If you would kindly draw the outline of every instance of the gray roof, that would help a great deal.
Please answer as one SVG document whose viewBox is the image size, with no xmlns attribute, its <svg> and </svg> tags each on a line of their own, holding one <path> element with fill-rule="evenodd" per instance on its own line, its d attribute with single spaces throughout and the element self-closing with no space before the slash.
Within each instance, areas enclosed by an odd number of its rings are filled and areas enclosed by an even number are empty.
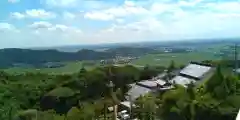
<svg viewBox="0 0 240 120">
<path fill-rule="evenodd" d="M 210 68 L 212 67 L 206 66 L 204 66 L 196 64 L 189 64 L 189 65 L 185 67 L 185 68 L 180 71 L 181 74 L 183 74 L 197 78 L 201 78 L 203 76 L 212 69 Z"/>
<path fill-rule="evenodd" d="M 151 89 L 137 85 L 136 85 L 132 86 L 132 87 L 127 93 L 126 99 L 129 100 L 130 100 L 129 97 L 130 95 L 132 100 L 136 100 L 138 97 L 143 96 L 149 93 L 150 91 L 151 93 Z"/>
<path fill-rule="evenodd" d="M 159 90 L 169 90 L 174 88 L 174 86 L 166 86 L 162 88 L 159 88 Z"/>
<path fill-rule="evenodd" d="M 240 73 L 240 68 L 236 69 L 232 70 L 237 73 Z"/>
<path fill-rule="evenodd" d="M 129 108 L 131 108 L 131 103 L 128 101 L 124 101 L 120 103 L 120 104 L 125 106 Z"/>
<path fill-rule="evenodd" d="M 166 82 L 165 81 L 160 79 L 155 79 L 157 80 L 147 80 L 136 83 L 139 85 L 145 86 L 149 88 L 153 88 L 159 86 L 157 85 L 162 85 L 163 86 Z"/>
<path fill-rule="evenodd" d="M 157 87 L 157 83 L 155 81 L 151 80 L 146 80 L 144 81 L 138 82 L 139 85 L 142 85 L 148 87 Z"/>
<path fill-rule="evenodd" d="M 124 101 L 120 103 L 120 104 L 125 106 L 129 108 L 131 108 L 131 102 L 129 101 Z M 132 107 L 135 107 L 135 105 L 136 104 L 132 103 Z"/>
<path fill-rule="evenodd" d="M 186 85 L 191 84 L 189 83 L 194 82 L 195 84 L 196 81 L 192 79 L 181 76 L 178 76 L 174 77 L 171 81 L 172 83 L 175 82 L 175 84 L 184 85 L 182 86 L 186 87 Z"/>
<path fill-rule="evenodd" d="M 163 80 L 159 79 L 155 81 L 156 83 L 162 86 L 167 83 Z"/>
</svg>

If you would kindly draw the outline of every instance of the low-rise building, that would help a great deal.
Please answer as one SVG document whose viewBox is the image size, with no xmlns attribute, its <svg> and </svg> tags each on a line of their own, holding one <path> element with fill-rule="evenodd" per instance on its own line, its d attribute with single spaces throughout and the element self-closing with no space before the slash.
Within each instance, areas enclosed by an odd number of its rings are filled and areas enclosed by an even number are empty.
<svg viewBox="0 0 240 120">
<path fill-rule="evenodd" d="M 187 87 L 187 85 L 193 82 L 194 83 L 199 83 L 204 79 L 210 75 L 214 69 L 215 68 L 208 65 L 200 64 L 191 62 L 185 67 L 177 73 L 176 74 L 175 72 L 176 76 L 172 78 L 169 82 L 165 82 L 167 81 L 161 79 L 162 77 L 163 76 L 153 78 L 153 79 L 148 80 L 144 80 L 133 84 L 130 84 L 130 89 L 127 93 L 125 97 L 127 101 L 133 101 L 140 97 L 141 96 L 145 96 L 146 94 L 159 92 L 163 92 L 167 90 L 169 90 L 173 88 L 173 84 L 177 84 L 182 85 L 185 87 Z M 161 75 L 166 75 L 166 73 L 162 73 Z"/>
<path fill-rule="evenodd" d="M 169 84 L 163 80 L 159 79 L 155 79 L 157 80 L 146 80 L 133 84 L 130 85 L 131 87 L 129 91 L 128 90 L 126 97 L 124 97 L 128 100 L 135 100 L 141 96 L 143 96 L 150 93 L 154 93 L 159 91 L 163 91 L 167 90 L 172 89 L 172 88 L 171 84 Z"/>
<path fill-rule="evenodd" d="M 179 72 L 180 73 L 171 80 L 169 81 L 173 84 L 176 84 L 183 85 L 185 88 L 188 84 L 193 83 L 199 83 L 206 78 L 213 72 L 214 68 L 214 67 L 207 65 L 195 63 L 193 63 L 193 62 L 189 64 Z"/>
<path fill-rule="evenodd" d="M 174 84 L 176 84 L 181 85 L 185 87 L 188 87 L 186 86 L 192 82 L 194 83 L 197 82 L 193 79 L 181 76 L 177 76 L 175 77 L 170 81 Z"/>
<path fill-rule="evenodd" d="M 129 91 L 128 91 L 126 96 L 125 97 L 128 101 L 133 100 L 135 100 L 141 96 L 143 96 L 151 92 L 152 90 L 148 88 L 141 86 L 140 86 L 136 84 L 135 84 L 133 85 L 132 85 Z"/>
</svg>

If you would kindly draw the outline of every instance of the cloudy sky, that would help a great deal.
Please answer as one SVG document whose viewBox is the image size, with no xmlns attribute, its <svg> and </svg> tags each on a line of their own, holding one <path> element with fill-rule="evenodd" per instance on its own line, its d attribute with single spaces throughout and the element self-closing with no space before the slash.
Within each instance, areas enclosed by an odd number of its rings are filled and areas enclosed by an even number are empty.
<svg viewBox="0 0 240 120">
<path fill-rule="evenodd" d="M 74 44 L 92 44 L 107 43 L 126 42 L 149 41 L 158 41 L 192 39 L 240 37 L 240 0 L 132 0 L 134 1 L 126 0 L 0 0 L 0 48 L 9 47 L 23 47 L 46 46 L 71 45 Z"/>
</svg>

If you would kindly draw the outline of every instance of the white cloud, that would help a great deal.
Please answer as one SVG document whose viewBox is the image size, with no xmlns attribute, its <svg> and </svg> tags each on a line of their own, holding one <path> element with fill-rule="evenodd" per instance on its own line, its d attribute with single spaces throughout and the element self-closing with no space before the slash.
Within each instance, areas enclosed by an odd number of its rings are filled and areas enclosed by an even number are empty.
<svg viewBox="0 0 240 120">
<path fill-rule="evenodd" d="M 0 29 L 3 29 L 10 30 L 14 28 L 14 26 L 8 23 L 0 23 Z"/>
<path fill-rule="evenodd" d="M 63 31 L 65 31 L 70 28 L 65 25 L 62 25 L 58 24 L 54 26 L 56 27 L 55 28 L 58 30 Z"/>
<path fill-rule="evenodd" d="M 125 3 L 126 6 L 135 6 L 135 5 L 134 1 L 130 1 L 126 0 Z"/>
<path fill-rule="evenodd" d="M 64 9 L 68 8 L 67 9 L 71 8 L 70 9 L 86 10 L 101 9 L 111 6 L 115 4 L 114 2 L 109 2 L 102 0 L 41 0 L 43 4 L 47 6 L 48 7 L 52 8 L 54 7 Z"/>
<path fill-rule="evenodd" d="M 183 6 L 189 7 L 193 7 L 201 3 L 202 2 L 204 1 L 202 0 L 196 0 L 184 1 L 182 0 L 178 2 L 178 5 Z"/>
<path fill-rule="evenodd" d="M 8 31 L 19 32 L 14 25 L 8 23 L 2 22 L 4 23 L 0 23 L 0 32 L 4 32 Z"/>
<path fill-rule="evenodd" d="M 151 10 L 152 12 L 157 13 L 163 13 L 167 11 L 168 10 L 174 9 L 176 6 L 172 6 L 171 4 L 161 3 L 154 3 L 153 5 L 152 3 Z"/>
<path fill-rule="evenodd" d="M 10 14 L 10 17 L 18 19 L 28 18 L 32 18 L 45 19 L 49 19 L 56 18 L 57 15 L 55 13 L 46 11 L 47 10 L 41 9 L 32 9 L 30 10 L 26 10 L 25 13 L 14 12 Z"/>
<path fill-rule="evenodd" d="M 220 2 L 218 3 L 209 3 L 204 6 L 206 8 L 210 10 L 214 10 L 218 12 L 222 12 L 235 13 L 240 13 L 240 2 Z"/>
<path fill-rule="evenodd" d="M 179 14 L 183 14 L 184 13 L 181 7 L 190 7 L 197 6 L 200 2 L 201 4 L 202 0 L 182 1 L 176 2 L 177 3 L 161 2 L 157 1 L 153 2 L 150 4 L 148 3 L 146 7 L 146 3 L 148 2 L 136 1 L 130 1 L 126 0 L 122 5 L 105 9 L 86 12 L 84 16 L 86 18 L 97 20 L 112 20 L 120 18 L 122 18 L 135 15 L 136 16 L 137 15 L 145 17 L 160 15 L 166 13 L 170 13 L 174 14 L 178 11 L 180 11 Z"/>
<path fill-rule="evenodd" d="M 69 33 L 67 34 L 72 33 L 81 33 L 81 30 L 77 28 L 70 26 L 63 25 L 61 24 L 57 24 L 53 26 L 49 29 L 51 30 L 60 32 Z"/>
<path fill-rule="evenodd" d="M 114 18 L 114 16 L 110 14 L 103 13 L 99 12 L 89 12 L 85 14 L 84 17 L 85 18 L 96 20 L 102 20 L 106 21 L 109 20 L 113 20 Z"/>
<path fill-rule="evenodd" d="M 124 23 L 124 19 L 116 19 L 116 22 L 119 23 Z"/>
<path fill-rule="evenodd" d="M 150 18 L 143 19 L 136 22 L 129 23 L 118 25 L 112 25 L 111 27 L 101 31 L 93 38 L 90 39 L 97 39 L 104 40 L 107 42 L 133 42 L 151 40 L 160 40 L 169 33 L 166 33 L 167 26 L 164 25 L 162 21 L 153 17 L 148 17 Z"/>
<path fill-rule="evenodd" d="M 72 19 L 76 18 L 76 15 L 72 13 L 68 12 L 64 12 L 63 15 L 64 19 Z"/>
<path fill-rule="evenodd" d="M 8 2 L 12 3 L 16 3 L 20 1 L 21 0 L 8 0 Z"/>
<path fill-rule="evenodd" d="M 28 27 L 35 30 L 33 31 L 37 31 L 38 34 L 40 34 L 41 30 L 46 31 L 50 31 L 61 32 L 68 33 L 66 32 L 70 33 L 68 32 L 72 33 L 70 32 L 77 33 L 81 33 L 81 30 L 77 28 L 74 27 L 61 24 L 55 24 L 55 25 L 45 21 L 38 21 L 40 22 L 35 22 Z"/>
<path fill-rule="evenodd" d="M 40 22 L 35 22 L 29 26 L 30 28 L 38 30 L 36 29 L 50 29 L 53 25 L 51 23 L 43 21 L 38 21 Z"/>
<path fill-rule="evenodd" d="M 183 39 L 206 38 L 219 38 L 228 36 L 232 37 L 239 36 L 240 26 L 239 22 L 240 20 L 240 8 L 238 2 L 216 2 L 218 3 L 202 0 L 189 0 L 174 2 L 167 0 L 163 2 L 159 0 L 143 1 L 125 1 L 125 3 L 121 5 L 114 4 L 116 5 L 102 7 L 100 3 L 97 5 L 81 5 L 78 10 L 76 6 L 77 4 L 78 6 L 81 0 L 72 1 L 52 0 L 55 5 L 52 6 L 62 7 L 73 6 L 76 8 L 66 9 L 61 8 L 59 12 L 62 12 L 61 19 L 54 19 L 51 24 L 47 21 L 34 22 L 25 32 L 21 32 L 22 40 L 27 39 L 29 34 L 29 41 L 24 43 L 30 46 L 30 41 L 36 41 L 31 43 L 32 44 L 39 45 L 39 40 L 46 41 L 42 45 L 77 44 L 96 44 L 100 43 L 123 42 L 145 41 L 150 40 L 174 40 Z M 41 10 L 45 12 L 38 12 L 36 11 L 31 13 L 12 13 L 11 17 L 19 19 L 28 18 L 51 18 L 49 14 L 45 14 L 46 10 Z M 95 25 L 95 22 L 87 20 L 80 20 L 78 21 L 74 18 L 78 17 L 75 11 L 83 11 L 78 15 L 83 15 L 84 19 L 105 20 L 104 24 L 100 25 Z M 8 24 L 0 25 L 2 30 L 9 30 L 15 27 Z M 80 25 L 84 28 L 78 28 L 74 25 Z M 35 32 L 35 33 L 32 37 L 30 33 Z M 16 40 L 21 39 L 19 35 Z M 57 40 L 57 42 L 49 41 L 52 40 Z M 71 21 L 66 21 L 69 19 L 74 19 Z M 87 8 L 82 8 L 82 6 L 89 7 Z M 88 3 L 96 3 L 92 1 Z M 36 17 L 38 16 L 46 16 L 44 17 Z M 72 3 L 77 3 L 75 6 Z M 8 37 L 15 37 L 14 35 Z M 2 34 L 7 32 L 0 33 L 3 36 Z"/>
<path fill-rule="evenodd" d="M 229 13 L 227 14 L 221 13 L 215 15 L 221 18 L 239 18 L 240 17 L 240 13 Z"/>
<path fill-rule="evenodd" d="M 56 17 L 56 14 L 52 12 L 48 12 L 43 9 L 31 9 L 33 10 L 28 10 L 27 9 L 26 14 L 28 17 L 37 18 L 45 19 L 54 18 Z"/>
<path fill-rule="evenodd" d="M 114 38 L 119 40 L 118 37 L 122 40 L 129 39 L 128 37 L 131 36 L 131 40 L 135 39 L 156 40 L 177 40 L 182 39 L 209 38 L 232 37 L 236 37 L 240 35 L 236 32 L 240 30 L 240 24 L 238 24 L 240 20 L 240 14 L 234 13 L 227 13 L 211 12 L 203 10 L 196 13 L 196 11 L 188 11 L 184 10 L 179 7 L 177 9 L 170 6 L 160 5 L 159 4 L 156 6 L 163 6 L 165 7 L 154 9 L 156 10 L 154 14 L 161 14 L 165 11 L 172 12 L 166 18 L 157 16 L 149 16 L 145 18 L 147 19 L 140 20 L 136 22 L 126 23 L 125 25 L 119 24 L 121 25 L 114 25 L 108 29 L 101 31 L 106 35 L 116 36 Z M 169 7 L 171 9 L 164 9 Z M 126 35 L 127 37 L 122 37 Z"/>
<path fill-rule="evenodd" d="M 124 25 L 113 25 L 112 27 L 102 31 L 103 32 L 117 33 L 120 32 L 126 32 L 126 34 L 129 34 L 130 31 L 130 34 L 134 32 L 142 32 L 140 33 L 149 32 L 162 32 L 158 30 L 164 29 L 163 28 L 163 26 L 161 21 L 155 18 L 147 18 L 136 22 L 129 23 Z"/>
<path fill-rule="evenodd" d="M 150 9 L 151 12 L 149 12 L 153 15 L 157 15 L 162 14 L 167 12 L 172 13 L 173 13 L 177 11 L 181 11 L 181 8 L 179 4 L 175 4 L 163 3 L 153 3 Z"/>
<path fill-rule="evenodd" d="M 92 11 L 90 12 L 86 12 L 84 16 L 84 18 L 92 19 L 97 20 L 112 20 L 116 18 L 129 16 L 132 15 L 140 15 L 147 14 L 149 11 L 144 8 L 140 6 L 137 6 L 133 3 L 135 2 L 127 1 L 121 6 L 108 8 L 108 9 Z"/>
<path fill-rule="evenodd" d="M 13 14 L 12 12 L 10 16 L 13 18 L 17 19 L 21 19 L 25 18 L 25 15 L 21 13 L 17 12 L 13 12 Z"/>
<path fill-rule="evenodd" d="M 79 0 L 45 0 L 45 2 L 48 6 L 61 7 L 71 7 L 76 5 Z"/>
</svg>

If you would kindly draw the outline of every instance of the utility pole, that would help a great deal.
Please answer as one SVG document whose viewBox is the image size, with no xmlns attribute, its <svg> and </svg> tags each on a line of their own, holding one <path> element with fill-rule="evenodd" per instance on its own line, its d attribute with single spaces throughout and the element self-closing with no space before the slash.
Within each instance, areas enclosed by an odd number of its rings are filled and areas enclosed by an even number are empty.
<svg viewBox="0 0 240 120">
<path fill-rule="evenodd" d="M 133 108 L 132 97 L 133 96 L 129 95 L 130 107 L 130 119 L 132 119 L 133 118 L 132 113 L 133 112 L 132 109 Z"/>
<path fill-rule="evenodd" d="M 234 54 L 235 68 L 235 72 L 237 75 L 238 63 L 238 47 L 237 42 L 234 47 Z"/>
<path fill-rule="evenodd" d="M 104 120 L 107 120 L 106 117 L 107 110 L 106 105 L 105 99 L 104 101 Z"/>
<path fill-rule="evenodd" d="M 115 103 L 116 103 L 114 99 L 114 95 L 113 97 L 114 93 L 114 89 L 113 91 L 114 87 L 114 85 L 112 81 L 113 75 L 110 67 L 109 70 L 109 77 L 110 75 L 109 80 L 109 85 L 108 85 L 110 89 L 110 95 L 112 96 L 112 100 L 114 105 L 113 106 L 113 113 L 114 111 L 113 116 L 113 120 L 116 120 L 117 116 L 117 111 L 116 108 L 117 110 L 116 105 Z"/>
</svg>

